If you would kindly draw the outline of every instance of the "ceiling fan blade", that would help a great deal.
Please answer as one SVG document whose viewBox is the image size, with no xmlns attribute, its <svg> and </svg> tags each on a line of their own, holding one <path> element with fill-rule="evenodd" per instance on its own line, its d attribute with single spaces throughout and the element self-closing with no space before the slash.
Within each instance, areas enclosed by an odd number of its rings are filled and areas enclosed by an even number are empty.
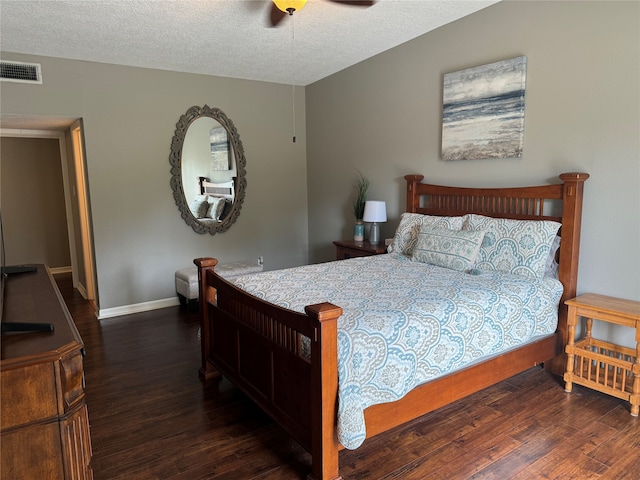
<svg viewBox="0 0 640 480">
<path fill-rule="evenodd" d="M 375 0 L 328 0 L 334 3 L 338 3 L 353 6 L 365 7 L 369 7 L 375 4 Z"/>
<path fill-rule="evenodd" d="M 277 27 L 288 14 L 282 11 L 272 2 L 271 2 L 269 13 L 269 17 L 268 22 L 270 27 Z"/>
</svg>

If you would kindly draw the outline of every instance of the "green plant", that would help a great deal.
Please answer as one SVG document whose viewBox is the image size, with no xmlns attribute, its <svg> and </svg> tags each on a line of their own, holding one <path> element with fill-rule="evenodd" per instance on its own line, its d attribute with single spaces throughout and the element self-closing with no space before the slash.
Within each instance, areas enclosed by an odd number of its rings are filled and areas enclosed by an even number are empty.
<svg viewBox="0 0 640 480">
<path fill-rule="evenodd" d="M 370 183 L 368 179 L 362 172 L 358 172 L 359 177 L 356 181 L 356 196 L 353 205 L 353 211 L 354 215 L 357 220 L 361 220 L 363 217 L 366 199 Z"/>
</svg>

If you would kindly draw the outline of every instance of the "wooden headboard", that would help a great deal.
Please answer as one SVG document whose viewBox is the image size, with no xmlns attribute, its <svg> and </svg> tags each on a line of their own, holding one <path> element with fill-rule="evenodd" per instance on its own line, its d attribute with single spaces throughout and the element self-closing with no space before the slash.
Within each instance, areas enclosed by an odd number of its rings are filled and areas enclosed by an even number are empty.
<svg viewBox="0 0 640 480">
<path fill-rule="evenodd" d="M 206 177 L 198 177 L 199 191 L 201 195 L 207 195 L 224 198 L 233 202 L 235 195 L 235 179 L 232 179 L 226 182 L 218 183 L 209 182 Z"/>
<path fill-rule="evenodd" d="M 566 319 L 567 309 L 564 304 L 565 300 L 575 297 L 577 289 L 578 267 L 582 210 L 583 189 L 584 183 L 590 176 L 586 173 L 564 173 L 558 176 L 563 183 L 526 187 L 490 188 L 474 188 L 443 186 L 421 183 L 424 175 L 408 175 L 404 177 L 407 182 L 407 212 L 443 216 L 455 216 L 473 213 L 487 216 L 531 220 L 553 220 L 563 224 L 560 231 L 561 239 L 558 261 L 559 265 L 558 277 L 565 288 L 560 303 L 558 329 L 563 332 L 564 345 L 566 342 Z"/>
</svg>

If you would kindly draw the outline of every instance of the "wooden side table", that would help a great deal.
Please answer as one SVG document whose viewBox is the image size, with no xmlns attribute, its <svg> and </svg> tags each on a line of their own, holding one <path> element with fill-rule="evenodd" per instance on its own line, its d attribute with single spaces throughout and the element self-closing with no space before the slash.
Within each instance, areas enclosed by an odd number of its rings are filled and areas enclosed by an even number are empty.
<svg viewBox="0 0 640 480">
<path fill-rule="evenodd" d="M 368 256 L 382 254 L 386 253 L 386 247 L 383 242 L 372 246 L 369 242 L 356 242 L 352 240 L 348 240 L 346 241 L 335 241 L 333 242 L 336 247 L 336 256 L 337 260 L 349 259 L 350 258 Z"/>
<path fill-rule="evenodd" d="M 640 409 L 640 302 L 588 293 L 566 301 L 568 312 L 569 339 L 566 347 L 567 363 L 564 379 L 566 383 L 565 390 L 571 392 L 573 382 L 610 395 L 629 401 L 631 405 L 630 414 L 637 417 Z M 636 348 L 632 349 L 592 338 L 593 319 L 635 329 Z M 586 329 L 584 338 L 574 343 L 576 325 L 579 317 L 586 317 Z"/>
</svg>

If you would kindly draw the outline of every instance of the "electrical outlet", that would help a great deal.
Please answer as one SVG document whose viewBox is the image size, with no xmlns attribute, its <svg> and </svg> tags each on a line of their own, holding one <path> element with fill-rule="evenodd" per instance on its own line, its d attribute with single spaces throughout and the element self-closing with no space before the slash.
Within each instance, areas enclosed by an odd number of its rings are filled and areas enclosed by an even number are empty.
<svg viewBox="0 0 640 480">
<path fill-rule="evenodd" d="M 262 266 L 264 264 L 264 260 L 263 256 L 259 256 L 258 259 L 258 264 Z"/>
</svg>

